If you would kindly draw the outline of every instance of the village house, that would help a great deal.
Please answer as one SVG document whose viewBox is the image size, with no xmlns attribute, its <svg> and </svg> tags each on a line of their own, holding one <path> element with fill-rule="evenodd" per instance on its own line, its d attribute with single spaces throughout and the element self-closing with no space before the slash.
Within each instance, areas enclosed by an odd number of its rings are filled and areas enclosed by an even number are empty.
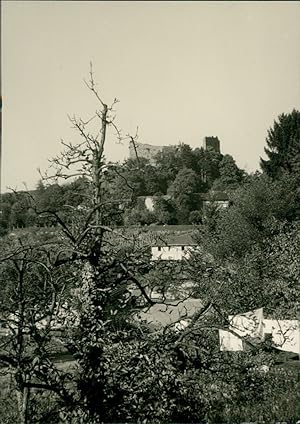
<svg viewBox="0 0 300 424">
<path fill-rule="evenodd" d="M 205 211 L 205 208 L 209 206 L 214 206 L 217 208 L 215 209 L 220 209 L 227 208 L 229 205 L 229 199 L 227 193 L 218 191 L 212 191 L 209 193 L 199 193 L 199 196 L 201 200 L 203 210 Z"/>
<path fill-rule="evenodd" d="M 191 253 L 197 245 L 190 232 L 184 234 L 170 235 L 166 235 L 159 239 L 155 243 L 151 248 L 151 260 L 171 260 L 180 261 L 184 259 L 188 259 Z"/>
<path fill-rule="evenodd" d="M 242 338 L 245 338 L 255 344 L 262 342 L 268 339 L 270 340 L 273 348 L 283 351 L 300 354 L 300 320 L 283 320 L 268 318 L 267 320 L 263 315 L 263 308 L 261 308 L 256 310 L 228 317 L 230 324 L 228 330 L 219 330 L 220 351 L 244 351 L 247 345 Z"/>
<path fill-rule="evenodd" d="M 214 206 L 218 209 L 228 208 L 229 204 L 229 199 L 227 193 L 218 191 L 212 191 L 209 193 L 194 193 L 193 196 L 198 206 L 198 209 L 203 211 L 205 215 L 205 209 L 210 206 Z M 168 201 L 172 199 L 170 195 L 163 195 L 161 196 L 139 196 L 138 201 L 139 205 L 146 208 L 150 212 L 154 212 L 155 206 L 155 201 L 160 198 L 164 199 L 164 200 Z"/>
<path fill-rule="evenodd" d="M 171 196 L 167 195 L 157 196 L 153 195 L 155 196 L 139 196 L 138 199 L 139 205 L 146 208 L 148 211 L 153 212 L 155 207 L 155 204 L 156 200 L 160 198 L 165 200 L 167 201 L 171 200 Z"/>
</svg>

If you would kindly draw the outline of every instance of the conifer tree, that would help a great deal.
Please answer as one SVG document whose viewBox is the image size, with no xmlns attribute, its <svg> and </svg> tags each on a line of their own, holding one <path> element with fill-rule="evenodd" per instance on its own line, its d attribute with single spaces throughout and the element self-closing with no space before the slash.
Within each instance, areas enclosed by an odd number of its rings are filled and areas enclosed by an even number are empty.
<svg viewBox="0 0 300 424">
<path fill-rule="evenodd" d="M 278 178 L 285 171 L 290 172 L 295 172 L 299 173 L 300 169 L 300 112 L 294 109 L 291 113 L 288 114 L 282 113 L 274 123 L 273 127 L 268 131 L 268 135 L 266 140 L 267 144 L 265 151 L 268 157 L 268 160 L 261 159 L 261 168 L 266 174 L 274 178 Z"/>
</svg>

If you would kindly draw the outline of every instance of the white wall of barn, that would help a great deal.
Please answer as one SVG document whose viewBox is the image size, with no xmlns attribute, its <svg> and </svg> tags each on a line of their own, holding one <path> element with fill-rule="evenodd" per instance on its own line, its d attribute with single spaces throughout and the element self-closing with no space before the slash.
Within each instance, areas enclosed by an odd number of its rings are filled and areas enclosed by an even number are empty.
<svg viewBox="0 0 300 424">
<path fill-rule="evenodd" d="M 152 260 L 181 260 L 184 258 L 189 258 L 192 247 L 193 246 L 179 246 L 173 245 L 171 246 L 153 246 L 151 249 L 152 256 Z"/>
</svg>

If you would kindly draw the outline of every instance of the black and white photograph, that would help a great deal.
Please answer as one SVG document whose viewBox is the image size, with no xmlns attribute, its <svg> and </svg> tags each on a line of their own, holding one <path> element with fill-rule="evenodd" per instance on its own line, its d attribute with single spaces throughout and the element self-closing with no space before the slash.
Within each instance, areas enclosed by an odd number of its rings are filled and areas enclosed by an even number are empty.
<svg viewBox="0 0 300 424">
<path fill-rule="evenodd" d="M 300 1 L 151 1 L 1 0 L 0 225 L 0 424 L 300 424 L 300 5 Z"/>
</svg>

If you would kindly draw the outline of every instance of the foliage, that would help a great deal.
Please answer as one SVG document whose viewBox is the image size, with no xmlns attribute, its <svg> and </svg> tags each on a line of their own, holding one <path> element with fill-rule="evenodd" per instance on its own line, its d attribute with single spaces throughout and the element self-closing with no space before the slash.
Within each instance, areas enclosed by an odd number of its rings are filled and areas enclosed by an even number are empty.
<svg viewBox="0 0 300 424">
<path fill-rule="evenodd" d="M 122 340 L 122 334 L 118 334 L 118 338 L 114 344 L 107 343 L 103 353 L 107 367 L 105 373 L 107 377 L 104 397 L 106 401 L 102 408 L 102 421 L 107 422 L 206 422 L 210 423 L 221 422 L 226 423 L 259 420 L 271 421 L 277 418 L 281 420 L 292 420 L 296 418 L 296 378 L 287 371 L 279 372 L 275 369 L 267 373 L 260 368 L 267 363 L 271 366 L 272 358 L 264 353 L 251 352 L 236 354 L 220 352 L 215 342 L 216 337 L 204 328 L 182 342 L 171 332 L 146 336 L 141 333 L 138 339 Z M 285 393 L 294 407 L 291 407 L 283 393 Z"/>
<path fill-rule="evenodd" d="M 135 208 L 129 209 L 126 210 L 124 216 L 124 224 L 129 226 L 132 225 L 150 225 L 150 224 L 155 222 L 156 220 L 156 216 L 154 212 L 149 211 L 144 207 L 136 206 Z"/>
<path fill-rule="evenodd" d="M 273 127 L 269 129 L 267 139 L 266 138 L 267 146 L 264 151 L 268 155 L 268 160 L 261 159 L 261 167 L 264 172 L 271 177 L 277 178 L 280 177 L 282 172 L 286 171 L 290 173 L 297 173 L 299 176 L 300 152 L 300 112 L 294 109 L 292 112 L 287 114 L 283 113 L 279 116 L 277 121 L 274 121 Z"/>
<path fill-rule="evenodd" d="M 16 408 L 15 409 L 16 400 L 15 393 L 6 388 L 4 390 L 3 386 L 0 390 L 0 412 L 1 424 L 10 424 L 14 422 L 18 422 L 18 412 Z"/>
<path fill-rule="evenodd" d="M 264 306 L 266 313 L 272 314 L 276 311 L 276 316 L 282 319 L 295 319 L 298 315 L 297 299 L 300 295 L 298 281 L 300 274 L 295 258 L 299 256 L 299 229 L 297 225 L 294 229 L 283 229 L 263 244 L 253 246 L 251 250 L 243 256 L 235 258 L 231 257 L 218 259 L 216 255 L 214 261 L 206 250 L 206 256 L 196 254 L 191 266 L 191 273 L 196 284 L 199 296 L 205 301 L 213 300 L 227 315 L 255 309 Z M 214 250 L 210 250 L 211 255 Z"/>
<path fill-rule="evenodd" d="M 213 186 L 213 190 L 233 190 L 237 188 L 243 182 L 244 172 L 238 168 L 235 161 L 231 155 L 225 154 L 219 164 L 219 174 L 220 174 L 219 178 L 214 181 Z"/>
<path fill-rule="evenodd" d="M 1 321 L 5 324 L 6 334 L 2 333 L 0 341 L 0 366 L 6 368 L 11 376 L 17 394 L 20 423 L 27 423 L 30 415 L 30 406 L 29 402 L 31 389 L 41 387 L 52 390 L 60 394 L 66 401 L 68 397 L 63 386 L 70 378 L 66 375 L 62 375 L 52 361 L 52 330 L 59 320 L 61 304 L 70 296 L 70 289 L 73 284 L 73 267 L 60 268 L 55 266 L 62 244 L 44 234 L 39 234 L 34 237 L 28 232 L 18 237 L 13 234 L 2 240 L 2 254 L 0 260 L 0 291 L 1 298 L 0 311 Z"/>
<path fill-rule="evenodd" d="M 6 215 L 8 219 L 8 228 L 22 228 L 30 226 L 35 223 L 35 216 L 33 212 L 33 203 L 31 197 L 25 192 L 14 192 L 12 197 L 13 201 L 11 205 L 9 216 L 9 218 L 6 210 Z"/>
<path fill-rule="evenodd" d="M 190 261 L 190 278 L 194 283 L 194 290 L 204 303 L 211 306 L 215 312 L 209 317 L 217 328 L 228 328 L 229 323 L 228 316 L 263 307 L 265 316 L 277 319 L 296 319 L 299 315 L 299 305 L 297 300 L 300 296 L 299 283 L 300 274 L 295 258 L 299 257 L 299 224 L 276 226 L 276 232 L 259 243 L 253 243 L 248 252 L 238 256 L 226 255 L 219 256 L 218 246 L 211 243 L 208 248 L 200 249 L 194 254 Z M 294 422 L 297 417 L 297 371 L 288 370 L 284 371 L 273 368 L 271 364 L 281 362 L 278 353 L 269 351 L 268 346 L 263 343 L 257 346 L 255 342 L 250 347 L 251 354 L 246 373 L 241 370 L 234 369 L 234 360 L 243 360 L 247 355 L 243 352 L 242 357 L 235 353 L 228 353 L 231 357 L 231 366 L 222 374 L 221 381 L 223 386 L 226 380 L 225 374 L 231 381 L 230 396 L 218 410 L 223 412 L 212 422 L 239 422 L 264 420 L 268 422 L 275 420 Z M 260 369 L 258 365 L 253 365 L 260 359 L 260 354 L 270 355 L 269 359 L 261 357 L 261 365 L 269 365 L 270 371 L 247 375 L 251 369 Z M 220 367 L 224 366 L 224 358 L 222 358 Z M 282 395 L 286 391 L 288 399 Z M 196 325 L 201 327 L 201 321 Z M 285 400 L 279 402 L 280 397 Z"/>
<path fill-rule="evenodd" d="M 173 198 L 177 213 L 176 214 L 178 223 L 184 223 L 188 222 L 188 218 L 191 211 L 196 209 L 195 204 L 193 193 L 197 192 L 198 185 L 196 172 L 187 168 L 182 168 L 178 173 L 175 179 L 171 185 L 168 190 L 168 194 Z"/>
<path fill-rule="evenodd" d="M 198 210 L 194 210 L 190 212 L 189 217 L 189 222 L 194 225 L 197 225 L 202 224 L 203 220 L 203 215 L 202 211 Z"/>
<path fill-rule="evenodd" d="M 176 214 L 176 207 L 174 203 L 171 199 L 167 199 L 161 196 L 160 196 L 155 199 L 154 210 L 155 217 L 158 224 L 163 224 L 172 225 L 177 223 Z"/>
<path fill-rule="evenodd" d="M 11 206 L 10 203 L 2 201 L 1 206 L 0 225 L 0 236 L 5 236 L 3 235 L 7 234 L 9 226 L 9 218 L 11 210 Z"/>
<path fill-rule="evenodd" d="M 256 175 L 251 178 L 241 187 L 230 195 L 231 206 L 223 210 L 216 211 L 213 205 L 207 211 L 203 226 L 201 230 L 202 234 L 201 241 L 209 251 L 209 245 L 213 245 L 215 249 L 215 254 L 219 257 L 243 256 L 254 244 L 262 242 L 267 238 L 278 231 L 278 226 L 286 221 L 291 222 L 295 221 L 299 215 L 299 195 L 298 190 L 294 188 L 293 182 L 287 177 L 281 180 L 273 181 L 265 175 Z"/>
<path fill-rule="evenodd" d="M 194 149 L 185 144 L 180 144 L 178 148 L 165 149 L 156 156 L 154 164 L 143 158 L 129 159 L 120 164 L 109 164 L 103 170 L 103 179 L 102 184 L 106 198 L 111 202 L 112 212 L 106 219 L 107 225 L 122 225 L 123 221 L 121 215 L 123 209 L 135 209 L 138 196 L 154 196 L 174 192 L 174 197 L 182 189 L 182 195 L 192 187 L 195 193 L 206 192 L 211 188 L 231 190 L 237 188 L 242 181 L 243 172 L 236 165 L 233 158 L 228 155 L 223 156 L 217 153 L 198 148 Z M 3 195 L 1 209 L 0 231 L 4 234 L 12 228 L 22 228 L 32 226 L 49 226 L 58 225 L 52 214 L 40 216 L 37 212 L 44 211 L 56 212 L 65 221 L 70 223 L 70 217 L 78 208 L 89 207 L 92 197 L 92 187 L 86 173 L 75 175 L 71 182 L 61 182 L 61 177 L 54 180 L 48 179 L 40 180 L 36 190 L 27 193 L 23 192 L 7 193 Z M 178 216 L 179 221 L 187 223 L 189 212 L 197 209 L 195 204 L 191 206 L 192 200 L 183 196 L 183 205 L 180 209 L 180 198 L 177 202 Z M 132 216 L 137 215 L 137 222 L 142 221 L 149 222 L 149 218 L 145 219 L 133 210 Z M 173 223 L 176 221 L 172 216 L 168 221 Z M 186 173 L 187 180 L 183 181 Z M 161 221 L 161 215 L 158 220 Z"/>
</svg>

